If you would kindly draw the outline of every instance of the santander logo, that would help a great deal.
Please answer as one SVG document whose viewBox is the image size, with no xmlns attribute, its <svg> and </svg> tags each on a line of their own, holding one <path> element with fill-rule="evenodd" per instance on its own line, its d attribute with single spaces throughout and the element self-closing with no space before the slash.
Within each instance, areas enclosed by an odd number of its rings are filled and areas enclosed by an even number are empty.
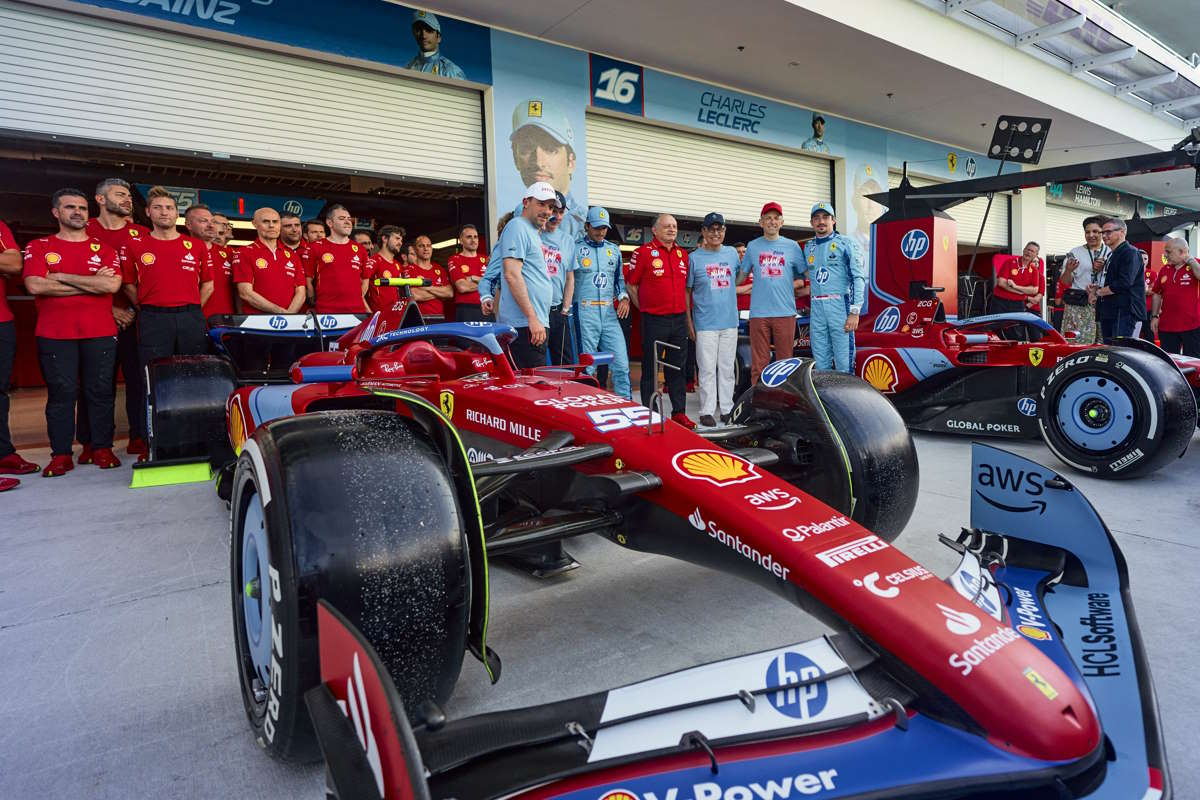
<svg viewBox="0 0 1200 800">
<path fill-rule="evenodd" d="M 946 620 L 947 629 L 951 632 L 961 636 L 971 635 L 978 631 L 981 626 L 980 620 L 974 615 L 949 608 L 939 603 L 938 607 L 942 612 Z"/>
<path fill-rule="evenodd" d="M 358 652 L 354 652 L 353 661 L 353 673 L 346 685 L 347 701 L 338 700 L 338 705 L 344 714 L 351 719 L 359 740 L 365 751 L 367 760 L 372 770 L 381 796 L 384 796 L 384 784 L 379 750 L 371 727 L 370 712 L 365 693 Z"/>
</svg>

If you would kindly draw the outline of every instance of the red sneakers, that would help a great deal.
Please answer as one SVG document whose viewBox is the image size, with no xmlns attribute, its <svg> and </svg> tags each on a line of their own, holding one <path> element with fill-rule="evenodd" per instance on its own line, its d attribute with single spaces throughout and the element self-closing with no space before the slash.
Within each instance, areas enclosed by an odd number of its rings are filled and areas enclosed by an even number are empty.
<svg viewBox="0 0 1200 800">
<path fill-rule="evenodd" d="M 77 460 L 78 465 L 93 464 L 93 450 L 91 444 L 84 444 Z"/>
<path fill-rule="evenodd" d="M 696 424 L 683 412 L 674 412 L 671 417 L 672 421 L 690 430 L 694 430 L 696 428 Z"/>
<path fill-rule="evenodd" d="M 132 437 L 129 441 L 126 451 L 128 454 L 135 455 L 142 455 L 148 452 L 147 444 L 145 440 L 139 437 Z"/>
<path fill-rule="evenodd" d="M 120 467 L 121 463 L 110 448 L 97 448 L 92 455 L 92 463 L 102 469 L 110 469 Z"/>
<path fill-rule="evenodd" d="M 40 468 L 36 465 L 26 460 L 16 453 L 13 453 L 1 459 L 0 460 L 0 474 L 29 474 L 37 472 Z"/>
<path fill-rule="evenodd" d="M 8 491 L 19 485 L 19 480 L 12 478 L 0 478 L 0 492 Z"/>
<path fill-rule="evenodd" d="M 74 466 L 70 455 L 58 455 L 53 457 L 48 465 L 43 469 L 42 473 L 43 477 L 54 477 L 61 476 L 72 470 Z"/>
</svg>

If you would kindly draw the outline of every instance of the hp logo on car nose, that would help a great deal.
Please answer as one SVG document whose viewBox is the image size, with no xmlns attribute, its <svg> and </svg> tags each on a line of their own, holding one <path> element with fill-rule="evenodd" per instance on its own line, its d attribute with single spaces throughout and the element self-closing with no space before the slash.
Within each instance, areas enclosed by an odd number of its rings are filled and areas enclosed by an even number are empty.
<svg viewBox="0 0 1200 800">
<path fill-rule="evenodd" d="M 901 250 L 904 256 L 910 260 L 917 260 L 924 256 L 929 250 L 929 237 L 923 230 L 917 229 L 912 229 L 905 234 L 901 241 Z"/>
<path fill-rule="evenodd" d="M 271 318 L 269 322 L 270 327 L 277 330 L 281 330 L 287 327 L 287 318 L 277 315 Z"/>
<path fill-rule="evenodd" d="M 779 712 L 796 719 L 809 720 L 819 715 L 824 709 L 828 700 L 828 683 L 822 679 L 825 673 L 811 660 L 798 652 L 786 651 L 775 656 L 768 667 L 766 675 L 766 687 L 789 687 L 767 692 L 766 696 L 773 707 Z"/>
</svg>

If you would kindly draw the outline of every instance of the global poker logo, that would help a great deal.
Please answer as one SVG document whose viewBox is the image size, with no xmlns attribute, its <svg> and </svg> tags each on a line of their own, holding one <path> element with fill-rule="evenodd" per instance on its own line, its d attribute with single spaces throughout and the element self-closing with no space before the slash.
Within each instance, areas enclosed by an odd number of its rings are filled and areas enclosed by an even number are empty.
<svg viewBox="0 0 1200 800">
<path fill-rule="evenodd" d="M 813 661 L 800 653 L 792 651 L 786 651 L 775 656 L 766 670 L 766 688 L 779 687 L 776 691 L 768 691 L 766 695 L 772 707 L 784 715 L 801 720 L 809 720 L 821 714 L 828 702 L 828 685 L 822 680 L 824 673 Z"/>
<path fill-rule="evenodd" d="M 873 332 L 888 333 L 896 331 L 900 325 L 900 314 L 899 309 L 895 306 L 889 306 L 880 313 L 876 319 L 873 328 Z M 915 322 L 915 314 L 913 314 L 914 320 Z"/>
<path fill-rule="evenodd" d="M 801 366 L 803 360 L 795 357 L 784 360 L 773 362 L 764 369 L 760 379 L 764 386 L 773 387 L 783 384 L 793 372 Z"/>
<path fill-rule="evenodd" d="M 929 250 L 929 237 L 923 230 L 917 229 L 912 229 L 905 234 L 901 240 L 900 247 L 903 255 L 910 260 L 918 260 L 924 256 Z"/>
</svg>

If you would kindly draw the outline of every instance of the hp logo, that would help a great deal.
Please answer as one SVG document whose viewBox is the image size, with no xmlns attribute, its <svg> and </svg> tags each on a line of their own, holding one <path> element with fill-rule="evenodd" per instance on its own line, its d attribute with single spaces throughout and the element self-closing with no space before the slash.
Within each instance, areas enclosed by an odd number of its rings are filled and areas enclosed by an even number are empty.
<svg viewBox="0 0 1200 800">
<path fill-rule="evenodd" d="M 880 313 L 876 319 L 873 328 L 873 332 L 888 333 L 898 330 L 900 323 L 900 312 L 898 308 L 894 306 L 890 306 Z"/>
<path fill-rule="evenodd" d="M 809 720 L 819 716 L 828 702 L 828 687 L 826 682 L 817 680 L 823 677 L 823 671 L 808 658 L 797 652 L 787 651 L 777 655 L 768 666 L 766 677 L 766 687 L 790 686 L 767 694 L 770 703 L 779 712 L 796 719 Z M 801 686 L 791 685 L 809 681 L 818 681 Z"/>
<path fill-rule="evenodd" d="M 768 387 L 774 387 L 784 383 L 787 379 L 803 362 L 797 357 L 774 362 L 763 369 L 760 380 L 762 384 Z"/>
<path fill-rule="evenodd" d="M 284 316 L 276 315 L 269 320 L 270 327 L 276 330 L 282 330 L 287 327 L 288 321 Z"/>
<path fill-rule="evenodd" d="M 608 273 L 596 271 L 592 278 L 592 282 L 595 287 L 599 289 L 607 289 L 609 281 Z"/>
<path fill-rule="evenodd" d="M 1029 417 L 1033 417 L 1037 415 L 1038 411 L 1038 405 L 1036 399 L 1029 397 L 1022 397 L 1017 402 L 1017 410 L 1023 415 Z"/>
<path fill-rule="evenodd" d="M 294 214 L 303 217 L 303 206 L 298 200 L 287 200 L 283 206 L 283 211 Z"/>
<path fill-rule="evenodd" d="M 319 323 L 322 329 L 332 329 L 338 327 L 338 321 L 336 317 L 332 315 L 324 315 L 319 319 Z"/>
<path fill-rule="evenodd" d="M 901 250 L 904 256 L 910 260 L 917 260 L 923 257 L 929 251 L 929 237 L 925 232 L 919 229 L 912 229 L 905 234 L 900 243 Z"/>
</svg>

